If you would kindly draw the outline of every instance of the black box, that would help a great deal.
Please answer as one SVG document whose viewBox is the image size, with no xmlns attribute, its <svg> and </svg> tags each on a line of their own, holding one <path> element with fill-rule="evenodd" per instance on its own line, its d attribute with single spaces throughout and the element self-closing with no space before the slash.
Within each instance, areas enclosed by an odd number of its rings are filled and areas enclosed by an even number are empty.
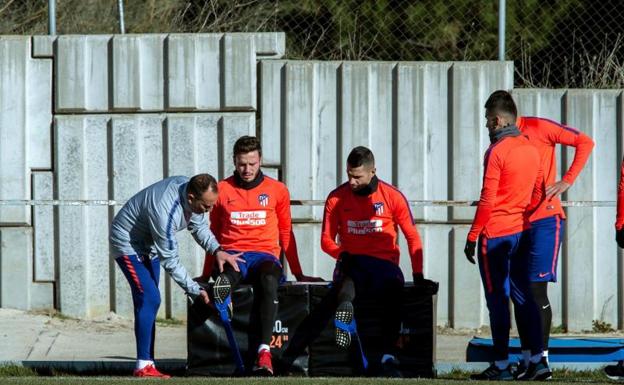
<svg viewBox="0 0 624 385">
<path fill-rule="evenodd" d="M 338 348 L 335 344 L 333 317 L 335 309 L 335 299 L 328 297 L 329 284 L 294 284 L 288 283 L 279 287 L 278 296 L 280 303 L 271 345 L 275 375 L 296 374 L 314 376 L 347 376 L 374 375 L 378 372 L 382 353 L 380 347 L 384 337 L 378 318 L 379 310 L 375 302 L 357 297 L 354 303 L 358 328 L 369 364 L 369 370 L 365 373 L 361 365 L 361 357 L 354 343 L 349 351 Z M 410 283 L 405 286 L 402 314 L 404 315 L 399 343 L 399 359 L 404 377 L 435 377 L 436 296 L 439 284 L 429 280 L 416 287 Z M 188 309 L 187 335 L 188 357 L 188 373 L 195 375 L 230 375 L 235 372 L 235 367 L 222 323 L 215 309 L 195 301 Z M 234 315 L 232 324 L 247 371 L 252 368 L 258 344 L 258 321 L 251 318 L 254 306 L 252 286 L 241 285 L 233 291 Z"/>
</svg>

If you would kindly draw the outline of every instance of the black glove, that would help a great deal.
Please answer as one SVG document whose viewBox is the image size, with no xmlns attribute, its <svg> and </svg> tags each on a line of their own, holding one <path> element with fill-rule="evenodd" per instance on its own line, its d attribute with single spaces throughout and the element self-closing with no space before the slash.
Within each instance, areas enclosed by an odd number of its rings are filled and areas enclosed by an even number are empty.
<svg viewBox="0 0 624 385">
<path fill-rule="evenodd" d="M 474 258 L 476 246 L 476 242 L 467 240 L 466 243 L 464 250 L 464 253 L 467 259 L 470 263 L 475 264 L 475 260 Z"/>
<path fill-rule="evenodd" d="M 349 272 L 352 268 L 354 264 L 354 256 L 349 253 L 345 251 L 342 251 L 339 256 L 340 268 L 343 273 L 345 273 Z"/>
<path fill-rule="evenodd" d="M 423 284 L 425 279 L 424 278 L 423 273 L 418 273 L 414 272 L 412 275 L 413 279 L 413 282 L 415 286 L 421 285 Z"/>
<path fill-rule="evenodd" d="M 616 241 L 618 245 L 620 248 L 624 248 L 624 226 L 622 229 L 618 230 L 616 230 Z"/>
</svg>

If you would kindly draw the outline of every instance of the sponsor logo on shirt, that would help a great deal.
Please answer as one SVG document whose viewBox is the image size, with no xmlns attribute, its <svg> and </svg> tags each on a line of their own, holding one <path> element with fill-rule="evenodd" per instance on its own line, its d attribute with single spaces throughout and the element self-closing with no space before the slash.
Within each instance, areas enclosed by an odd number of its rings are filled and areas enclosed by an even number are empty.
<svg viewBox="0 0 624 385">
<path fill-rule="evenodd" d="M 350 234 L 361 235 L 365 235 L 371 233 L 382 232 L 383 222 L 379 219 L 375 220 L 365 220 L 359 221 L 347 220 L 347 232 Z"/>
<path fill-rule="evenodd" d="M 376 215 L 382 215 L 384 212 L 384 206 L 383 202 L 376 202 L 372 204 Z"/>
<path fill-rule="evenodd" d="M 230 216 L 230 220 L 233 225 L 240 225 L 261 226 L 266 225 L 266 219 L 267 213 L 263 210 L 259 210 L 255 211 L 235 211 L 231 212 Z"/>
<path fill-rule="evenodd" d="M 539 278 L 543 278 L 549 275 L 551 273 L 545 272 L 547 273 L 540 273 L 538 274 Z"/>
<path fill-rule="evenodd" d="M 260 205 L 264 207 L 268 206 L 269 202 L 269 198 L 268 194 L 263 193 L 258 196 L 258 201 Z"/>
</svg>

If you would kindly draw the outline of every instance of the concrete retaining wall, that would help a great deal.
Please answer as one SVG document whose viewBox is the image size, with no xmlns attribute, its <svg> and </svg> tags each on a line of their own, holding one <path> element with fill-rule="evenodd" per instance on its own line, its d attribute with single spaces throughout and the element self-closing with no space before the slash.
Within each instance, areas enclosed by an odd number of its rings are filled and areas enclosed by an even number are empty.
<svg viewBox="0 0 624 385">
<path fill-rule="evenodd" d="M 207 34 L 199 35 L 159 34 L 155 35 L 124 35 L 0 37 L 0 199 L 126 199 L 143 187 L 166 176 L 209 172 L 220 178 L 231 174 L 231 146 L 240 134 L 257 134 L 263 139 L 265 172 L 287 182 L 293 199 L 322 199 L 346 178 L 344 164 L 349 150 L 356 145 L 370 146 L 376 155 L 378 176 L 400 188 L 410 200 L 477 200 L 482 176 L 482 156 L 488 144 L 482 103 L 493 90 L 513 88 L 513 64 L 494 62 L 328 62 L 279 60 L 285 49 L 284 34 Z M 128 316 L 133 312 L 127 282 L 108 257 L 108 224 L 119 207 L 37 206 L 0 206 L 0 306 L 28 309 L 54 306 L 69 316 L 90 317 L 113 310 Z M 551 286 L 555 325 L 565 324 L 572 330 L 590 329 L 595 318 L 622 327 L 621 265 L 613 238 L 614 208 L 569 208 L 567 231 L 560 267 L 560 283 Z M 595 138 L 596 148 L 586 168 L 566 197 L 572 200 L 614 200 L 622 145 L 622 91 L 538 90 L 514 90 L 521 114 L 543 116 L 577 127 Z M 464 260 L 463 245 L 475 208 L 418 207 L 413 210 L 425 245 L 425 275 L 441 283 L 438 305 L 438 324 L 456 327 L 477 327 L 488 323 L 478 270 Z M 334 260 L 319 250 L 322 207 L 292 207 L 302 266 L 306 273 L 330 278 Z M 185 302 L 181 290 L 161 273 L 163 302 L 160 316 L 185 318 Z M 182 259 L 193 274 L 199 274 L 204 256 L 187 234 L 179 233 Z M 573 151 L 565 149 L 558 155 L 562 169 L 572 161 Z M 411 273 L 406 251 L 400 263 L 408 280 Z"/>
</svg>

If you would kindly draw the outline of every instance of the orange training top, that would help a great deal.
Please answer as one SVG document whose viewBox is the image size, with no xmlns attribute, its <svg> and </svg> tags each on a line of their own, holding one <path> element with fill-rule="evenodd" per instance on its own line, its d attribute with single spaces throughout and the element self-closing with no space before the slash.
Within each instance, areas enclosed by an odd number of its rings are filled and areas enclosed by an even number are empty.
<svg viewBox="0 0 624 385">
<path fill-rule="evenodd" d="M 543 183 L 543 174 L 540 167 L 540 159 L 537 149 L 531 145 L 528 138 L 523 135 L 505 137 L 490 145 L 484 156 L 484 172 L 483 183 L 480 198 L 474 220 L 468 236 L 468 241 L 476 241 L 481 234 L 488 238 L 492 238 L 515 234 L 521 232 L 527 227 L 526 212 L 532 208 L 531 201 L 536 203 L 542 199 Z"/>
<path fill-rule="evenodd" d="M 421 239 L 414 223 L 409 205 L 404 195 L 396 188 L 374 177 L 371 187 L 373 191 L 370 195 L 364 196 L 355 194 L 351 189 L 348 183 L 343 184 L 329 194 L 325 204 L 321 241 L 321 248 L 328 254 L 337 259 L 341 252 L 345 251 L 351 254 L 369 256 L 390 261 L 398 265 L 400 251 L 397 241 L 397 226 L 401 228 L 407 240 L 413 272 L 421 274 L 423 261 Z"/>
<path fill-rule="evenodd" d="M 619 182 L 618 186 L 617 201 L 617 206 L 616 229 L 621 230 L 624 225 L 624 159 L 621 166 L 621 173 Z"/>
<path fill-rule="evenodd" d="M 567 172 L 563 175 L 562 180 L 572 185 L 580 173 L 588 159 L 594 146 L 592 139 L 578 130 L 547 119 L 535 117 L 519 117 L 516 122 L 520 131 L 529 138 L 530 142 L 538 149 L 544 174 L 545 186 L 553 185 L 556 181 L 556 165 L 555 144 L 561 144 L 574 147 L 575 151 L 574 159 Z M 529 218 L 531 222 L 555 215 L 565 216 L 559 196 L 543 201 Z"/>
<path fill-rule="evenodd" d="M 299 275 L 302 271 L 299 261 L 296 243 L 292 229 L 290 207 L 290 197 L 288 189 L 283 183 L 264 175 L 262 181 L 255 187 L 247 189 L 238 186 L 234 175 L 218 183 L 218 199 L 210 213 L 210 221 L 211 229 L 222 247 L 226 250 L 262 252 L 272 254 L 278 259 L 283 249 L 292 274 Z M 207 267 L 212 268 L 213 264 L 207 260 L 204 271 L 205 276 Z M 207 256 L 208 260 L 213 257 Z"/>
</svg>

